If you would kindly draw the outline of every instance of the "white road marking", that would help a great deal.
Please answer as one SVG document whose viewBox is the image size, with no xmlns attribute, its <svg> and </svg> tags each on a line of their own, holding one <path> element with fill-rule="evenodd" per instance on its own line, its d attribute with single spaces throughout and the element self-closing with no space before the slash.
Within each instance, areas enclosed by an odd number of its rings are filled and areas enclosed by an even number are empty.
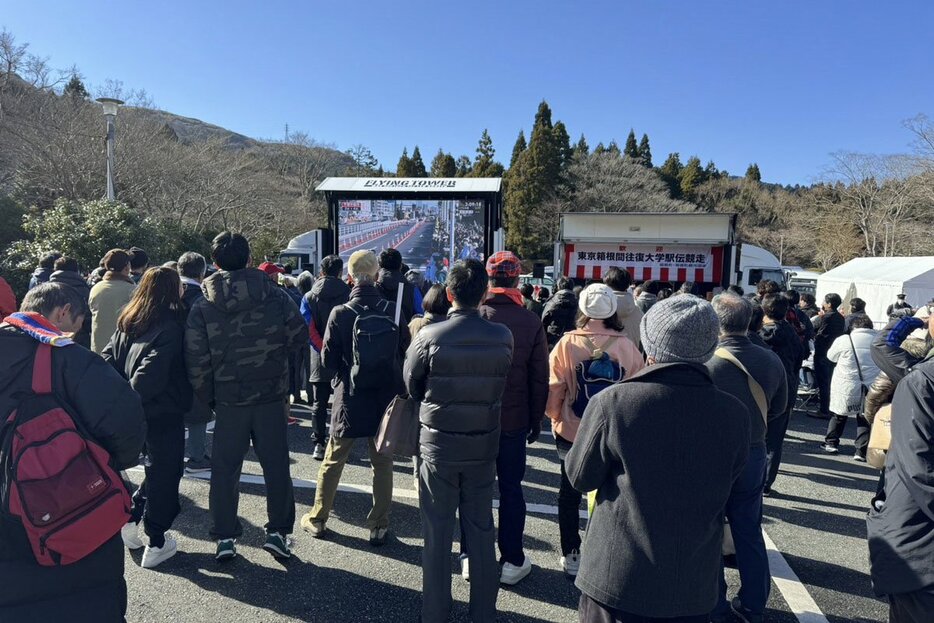
<svg viewBox="0 0 934 623">
<path fill-rule="evenodd" d="M 792 612 L 800 623 L 829 623 L 827 619 L 808 592 L 806 588 L 766 532 L 762 530 L 768 554 L 769 566 L 772 578 Z"/>
</svg>

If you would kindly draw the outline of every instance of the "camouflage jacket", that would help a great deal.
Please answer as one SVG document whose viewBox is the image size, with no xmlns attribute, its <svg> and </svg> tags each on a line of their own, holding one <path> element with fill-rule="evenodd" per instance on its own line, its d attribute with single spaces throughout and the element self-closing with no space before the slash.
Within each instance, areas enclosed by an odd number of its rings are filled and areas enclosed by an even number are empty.
<svg viewBox="0 0 934 623">
<path fill-rule="evenodd" d="M 283 399 L 288 390 L 288 355 L 307 345 L 308 329 L 295 302 L 265 274 L 257 269 L 248 268 L 231 272 L 219 271 L 206 279 L 202 284 L 203 298 L 194 303 L 188 317 L 185 341 L 185 358 L 191 384 L 199 398 L 208 405 L 231 405 L 242 406 L 268 403 Z"/>
</svg>

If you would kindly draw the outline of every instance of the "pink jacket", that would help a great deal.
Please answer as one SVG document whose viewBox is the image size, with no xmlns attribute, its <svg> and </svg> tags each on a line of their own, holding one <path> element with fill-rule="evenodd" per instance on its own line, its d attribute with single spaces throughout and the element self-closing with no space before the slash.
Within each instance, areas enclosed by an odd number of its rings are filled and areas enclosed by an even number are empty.
<svg viewBox="0 0 934 623">
<path fill-rule="evenodd" d="M 625 371 L 625 378 L 629 378 L 645 366 L 642 356 L 633 342 L 623 334 L 605 328 L 602 320 L 591 320 L 584 329 L 576 329 L 565 334 L 552 351 L 550 355 L 550 367 L 549 394 L 546 406 L 546 414 L 552 421 L 552 428 L 555 434 L 570 442 L 574 442 L 581 420 L 573 413 L 572 406 L 577 394 L 577 385 L 575 369 L 577 364 L 591 357 L 591 348 L 585 338 L 588 337 L 601 349 L 611 336 L 618 337 L 606 351 L 610 358 L 618 363 Z"/>
</svg>

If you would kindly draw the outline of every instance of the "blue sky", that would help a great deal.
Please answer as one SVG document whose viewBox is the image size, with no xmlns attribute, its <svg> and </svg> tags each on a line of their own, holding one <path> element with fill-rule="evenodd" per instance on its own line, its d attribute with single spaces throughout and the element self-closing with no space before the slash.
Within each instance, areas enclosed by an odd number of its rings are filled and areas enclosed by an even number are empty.
<svg viewBox="0 0 934 623">
<path fill-rule="evenodd" d="M 766 182 L 809 183 L 821 176 L 831 151 L 844 150 L 891 153 L 907 151 L 911 138 L 900 123 L 922 112 L 934 116 L 934 48 L 929 44 L 934 5 L 930 0 L 861 2 L 839 0 L 763 2 L 731 1 L 682 2 L 673 0 L 565 2 L 543 0 L 355 2 L 289 2 L 261 0 L 126 2 L 70 0 L 0 0 L 0 23 L 59 68 L 77 64 L 91 85 L 112 78 L 148 91 L 160 108 L 214 123 L 251 136 L 282 138 L 285 124 L 344 150 L 357 142 L 369 146 L 387 169 L 394 169 L 403 146 L 419 145 L 427 163 L 438 148 L 472 157 L 482 129 L 489 128 L 499 159 L 507 161 L 519 129 L 529 130 L 538 102 L 545 98 L 575 140 L 583 132 L 590 143 L 624 141 L 630 127 L 649 134 L 656 164 L 672 151 L 714 160 L 719 167 L 740 175 L 751 161 L 758 162 Z"/>
</svg>

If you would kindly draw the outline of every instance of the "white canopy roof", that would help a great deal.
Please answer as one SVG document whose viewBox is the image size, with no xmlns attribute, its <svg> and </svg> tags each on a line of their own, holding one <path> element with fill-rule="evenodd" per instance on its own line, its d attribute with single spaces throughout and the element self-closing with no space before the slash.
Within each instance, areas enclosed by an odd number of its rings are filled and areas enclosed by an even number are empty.
<svg viewBox="0 0 934 623">
<path fill-rule="evenodd" d="M 462 192 L 467 193 L 500 192 L 502 178 L 408 178 L 386 177 L 357 178 L 353 177 L 328 177 L 315 190 L 320 191 L 332 191 L 357 193 L 406 192 L 429 194 L 435 192 Z"/>
<path fill-rule="evenodd" d="M 915 257 L 865 258 L 856 258 L 819 276 L 817 282 L 817 297 L 819 302 L 828 293 L 835 292 L 843 298 L 845 304 L 856 297 L 867 301 L 867 313 L 879 327 L 887 321 L 886 310 L 890 304 L 894 303 L 898 294 L 904 293 L 908 302 L 916 307 L 934 298 L 934 256 Z"/>
</svg>

